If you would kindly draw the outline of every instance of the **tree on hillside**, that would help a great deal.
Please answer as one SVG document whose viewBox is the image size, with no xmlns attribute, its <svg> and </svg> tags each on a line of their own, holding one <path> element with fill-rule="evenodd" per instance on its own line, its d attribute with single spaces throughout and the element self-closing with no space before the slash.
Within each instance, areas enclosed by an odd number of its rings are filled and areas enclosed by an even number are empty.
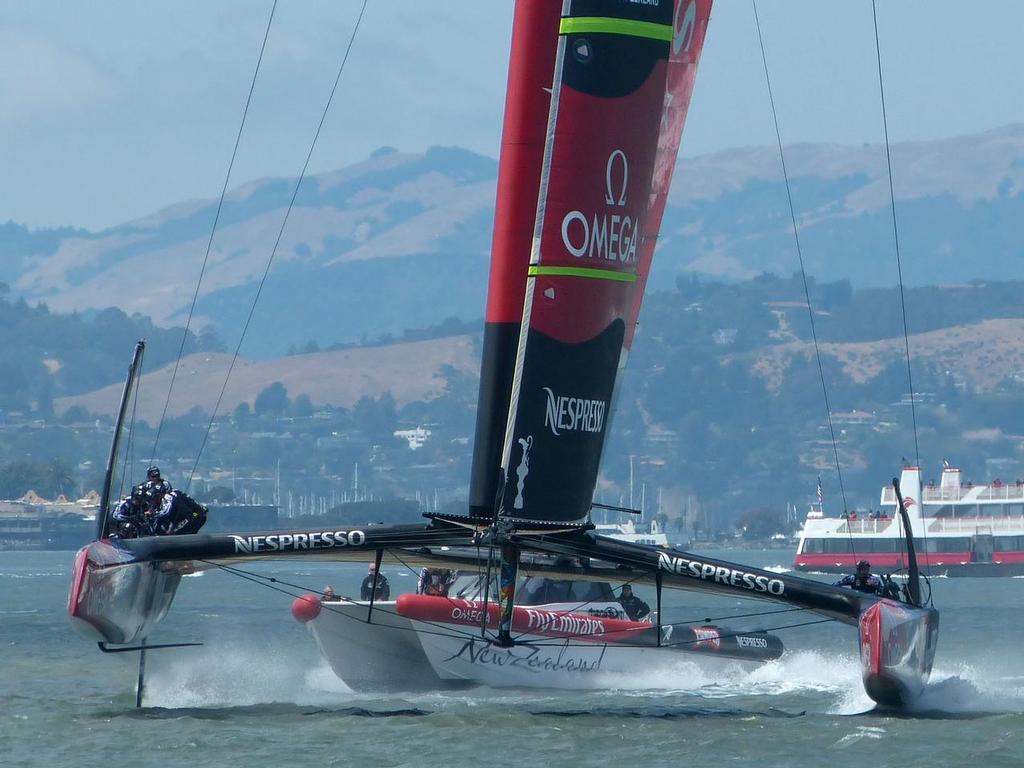
<svg viewBox="0 0 1024 768">
<path fill-rule="evenodd" d="M 381 442 L 391 438 L 397 424 L 397 412 L 395 400 L 390 391 L 386 391 L 376 399 L 366 396 L 362 397 L 353 407 L 352 418 L 354 426 L 368 438 Z"/>
<path fill-rule="evenodd" d="M 744 512 L 737 518 L 736 525 L 742 532 L 744 539 L 766 539 L 777 533 L 783 532 L 785 525 L 780 512 L 766 507 L 758 507 Z"/>
<path fill-rule="evenodd" d="M 274 383 L 263 389 L 257 396 L 254 403 L 254 410 L 257 415 L 282 415 L 289 406 L 289 400 L 286 388 L 279 381 Z"/>
</svg>

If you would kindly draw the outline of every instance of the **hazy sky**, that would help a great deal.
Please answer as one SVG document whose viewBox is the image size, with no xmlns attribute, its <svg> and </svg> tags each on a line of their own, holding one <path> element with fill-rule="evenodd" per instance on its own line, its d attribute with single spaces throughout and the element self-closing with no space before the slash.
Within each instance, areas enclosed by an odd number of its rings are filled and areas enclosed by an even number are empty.
<svg viewBox="0 0 1024 768">
<path fill-rule="evenodd" d="M 272 0 L 177 0 L 173 3 L 119 0 L 94 3 L 0 0 L 0 174 L 0 222 L 10 219 L 33 226 L 73 225 L 96 229 L 138 217 L 180 200 L 215 197 L 220 191 Z M 500 135 L 512 9 L 512 0 L 371 0 L 311 166 L 313 171 L 333 169 L 360 160 L 382 144 L 417 152 L 433 144 L 458 145 L 495 157 Z M 957 135 L 1024 121 L 1021 79 L 1024 68 L 1024 3 L 1013 0 L 877 0 L 890 134 L 894 141 Z M 882 135 L 870 0 L 758 0 L 784 141 L 878 142 Z M 280 0 L 231 185 L 266 176 L 298 173 L 362 0 Z M 683 144 L 685 154 L 701 154 L 733 146 L 773 144 L 774 137 L 750 0 L 717 0 Z"/>
</svg>

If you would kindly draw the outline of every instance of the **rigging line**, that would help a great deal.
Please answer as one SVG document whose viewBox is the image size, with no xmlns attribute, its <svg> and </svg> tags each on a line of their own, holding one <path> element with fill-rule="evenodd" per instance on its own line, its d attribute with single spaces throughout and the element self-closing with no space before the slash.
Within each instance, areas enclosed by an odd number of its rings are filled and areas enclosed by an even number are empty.
<svg viewBox="0 0 1024 768">
<path fill-rule="evenodd" d="M 895 251 L 898 274 L 908 379 L 915 451 L 916 466 L 920 469 L 920 462 L 914 391 L 911 364 L 905 295 L 901 261 L 892 169 L 890 145 L 888 130 L 881 61 L 876 8 L 876 1 L 872 0 L 872 9 L 879 87 L 885 144 Z"/>
<path fill-rule="evenodd" d="M 282 584 L 293 589 L 314 593 L 322 596 L 323 592 L 280 580 L 275 577 L 264 576 L 252 572 L 206 560 L 198 559 L 197 562 L 202 562 L 257 585 L 279 592 L 293 598 L 302 596 L 274 584 Z M 472 639 L 476 636 L 461 632 L 438 632 L 407 627 L 394 626 L 369 622 L 356 616 L 352 616 L 337 610 L 325 602 L 321 602 L 321 607 L 325 608 L 336 615 L 361 623 L 368 623 L 387 629 L 416 632 L 418 631 L 424 634 L 462 639 Z M 393 616 L 401 616 L 396 612 L 380 609 L 381 613 Z M 423 620 L 422 623 L 432 626 L 445 626 Z M 357 601 L 348 601 L 354 603 Z"/>
<path fill-rule="evenodd" d="M 158 445 L 176 377 L 179 368 L 198 298 L 224 202 L 228 185 L 236 158 L 241 139 L 271 28 L 278 0 L 273 0 L 258 58 L 251 82 L 227 171 L 224 180 L 200 272 L 190 307 L 163 408 L 153 446 L 150 463 L 154 463 Z"/>
<path fill-rule="evenodd" d="M 800 241 L 792 193 L 781 138 L 781 133 L 769 73 L 764 42 L 758 13 L 756 0 L 752 0 L 752 4 L 759 41 L 767 88 L 777 141 L 797 253 L 807 307 L 813 344 L 822 390 L 837 472 L 843 503 L 843 508 L 846 512 L 848 507 L 834 427 L 831 415 L 831 411 L 816 330 L 807 277 Z"/>
<path fill-rule="evenodd" d="M 142 358 L 139 362 L 139 367 L 133 373 L 134 379 L 133 383 L 134 391 L 132 395 L 132 414 L 128 431 L 127 446 L 124 452 L 121 474 L 118 480 L 118 504 L 125 495 L 125 481 L 130 475 L 129 471 L 132 461 L 132 456 L 135 446 L 135 430 L 139 393 L 139 379 L 142 367 Z M 100 514 L 107 515 L 108 510 L 100 510 Z M 129 484 L 128 488 L 133 487 Z"/>
<path fill-rule="evenodd" d="M 186 491 L 190 488 L 191 483 L 210 434 L 243 343 L 281 241 L 298 193 L 307 171 L 314 150 L 352 48 L 367 6 L 368 0 L 363 0 L 361 8 L 339 66 L 336 77 L 305 159 L 302 169 L 294 187 L 292 195 L 282 221 L 273 247 L 257 289 L 212 414 L 186 485 Z"/>
<path fill-rule="evenodd" d="M 706 617 L 701 619 L 687 620 L 682 620 L 671 623 L 675 624 L 693 624 L 742 618 L 766 616 L 794 612 L 809 611 L 811 608 L 801 607 L 783 609 L 767 611 L 761 611 L 743 614 L 725 615 L 714 617 Z"/>
</svg>

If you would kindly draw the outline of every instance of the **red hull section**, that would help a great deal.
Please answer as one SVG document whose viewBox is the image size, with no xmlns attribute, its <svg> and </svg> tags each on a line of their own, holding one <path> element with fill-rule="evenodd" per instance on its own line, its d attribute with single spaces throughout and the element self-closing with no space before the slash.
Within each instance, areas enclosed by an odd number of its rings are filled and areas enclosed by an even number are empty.
<svg viewBox="0 0 1024 768">
<path fill-rule="evenodd" d="M 1024 575 L 1024 552 L 995 552 L 990 560 L 976 560 L 971 552 L 954 553 L 918 553 L 918 563 L 924 574 L 933 575 L 991 577 Z M 866 558 L 870 560 L 873 568 L 890 572 L 907 568 L 906 556 L 896 553 L 861 553 L 855 554 L 825 554 L 797 555 L 794 560 L 796 570 L 826 573 L 849 574 L 855 569 L 856 562 Z"/>
<path fill-rule="evenodd" d="M 90 543 L 76 554 L 67 611 L 74 627 L 83 634 L 98 641 L 114 644 L 130 643 L 145 638 L 168 611 L 180 580 L 180 573 L 155 562 L 134 562 L 134 556 L 104 540 Z"/>
<path fill-rule="evenodd" d="M 859 640 L 863 682 L 868 695 L 878 703 L 888 705 L 904 705 L 920 695 L 931 673 L 937 641 L 938 625 L 938 612 L 933 609 L 916 608 L 889 600 L 881 600 L 864 611 L 859 621 Z"/>
<path fill-rule="evenodd" d="M 874 553 L 866 554 L 862 552 L 854 554 L 826 554 L 798 555 L 794 562 L 797 568 L 805 570 L 824 570 L 828 568 L 838 568 L 845 573 L 851 571 L 858 561 L 868 558 L 874 568 L 899 568 L 906 567 L 906 555 L 902 553 Z M 971 562 L 972 556 L 970 552 L 958 553 L 918 553 L 918 562 L 921 567 L 936 567 L 965 564 Z"/>
<path fill-rule="evenodd" d="M 778 638 L 763 631 L 739 632 L 712 625 L 696 626 L 687 624 L 663 625 L 595 616 L 584 612 L 558 611 L 532 607 L 514 606 L 511 633 L 514 638 L 522 635 L 547 637 L 569 641 L 635 648 L 657 648 L 659 652 L 695 653 L 735 659 L 765 662 L 779 658 L 784 653 L 784 647 Z M 407 594 L 399 597 L 396 604 L 398 614 L 407 618 L 440 625 L 463 625 L 469 632 L 480 627 L 485 615 L 483 602 Z M 496 603 L 488 603 L 486 614 L 486 626 L 491 632 L 499 628 L 499 609 Z"/>
<path fill-rule="evenodd" d="M 513 608 L 512 633 L 571 639 L 600 643 L 628 643 L 634 641 L 640 633 L 648 632 L 656 627 L 649 623 L 590 616 L 586 614 L 517 606 Z M 398 597 L 396 611 L 407 618 L 430 622 L 480 627 L 484 617 L 484 603 L 476 601 L 421 595 L 405 594 Z M 487 604 L 487 629 L 497 630 L 499 610 L 495 602 Z"/>
</svg>

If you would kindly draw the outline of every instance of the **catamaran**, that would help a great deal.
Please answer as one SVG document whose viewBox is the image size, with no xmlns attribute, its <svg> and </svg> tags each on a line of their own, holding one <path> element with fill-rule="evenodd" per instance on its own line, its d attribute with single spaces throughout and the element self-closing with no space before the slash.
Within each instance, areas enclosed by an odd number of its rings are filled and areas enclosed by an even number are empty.
<svg viewBox="0 0 1024 768">
<path fill-rule="evenodd" d="M 930 675 L 937 640 L 938 612 L 922 601 L 911 536 L 907 537 L 909 572 L 904 600 L 895 600 L 685 552 L 609 538 L 596 533 L 589 519 L 618 384 L 629 355 L 710 15 L 711 1 L 517 0 L 502 144 L 476 431 L 467 515 L 430 514 L 419 524 L 116 539 L 101 524 L 97 539 L 77 555 L 68 607 L 73 621 L 109 651 L 150 649 L 153 631 L 167 613 L 183 572 L 271 558 L 372 562 L 446 568 L 474 572 L 484 588 L 464 599 L 405 596 L 394 602 L 321 607 L 321 615 L 346 613 L 342 643 L 373 645 L 388 633 L 405 637 L 390 646 L 392 659 L 407 652 L 413 663 L 378 670 L 397 685 L 455 679 L 499 685 L 523 682 L 504 673 L 527 667 L 534 684 L 565 688 L 606 659 L 686 653 L 693 659 L 765 661 L 781 648 L 770 633 L 662 624 L 662 590 L 678 589 L 779 602 L 857 627 L 865 687 L 872 699 L 893 705 L 915 699 Z M 591 599 L 527 605 L 524 576 L 594 585 L 628 583 L 653 588 L 657 600 L 651 624 L 596 617 L 586 611 Z M 531 666 L 542 646 L 556 650 Z M 317 636 L 329 659 L 334 645 Z"/>
</svg>

